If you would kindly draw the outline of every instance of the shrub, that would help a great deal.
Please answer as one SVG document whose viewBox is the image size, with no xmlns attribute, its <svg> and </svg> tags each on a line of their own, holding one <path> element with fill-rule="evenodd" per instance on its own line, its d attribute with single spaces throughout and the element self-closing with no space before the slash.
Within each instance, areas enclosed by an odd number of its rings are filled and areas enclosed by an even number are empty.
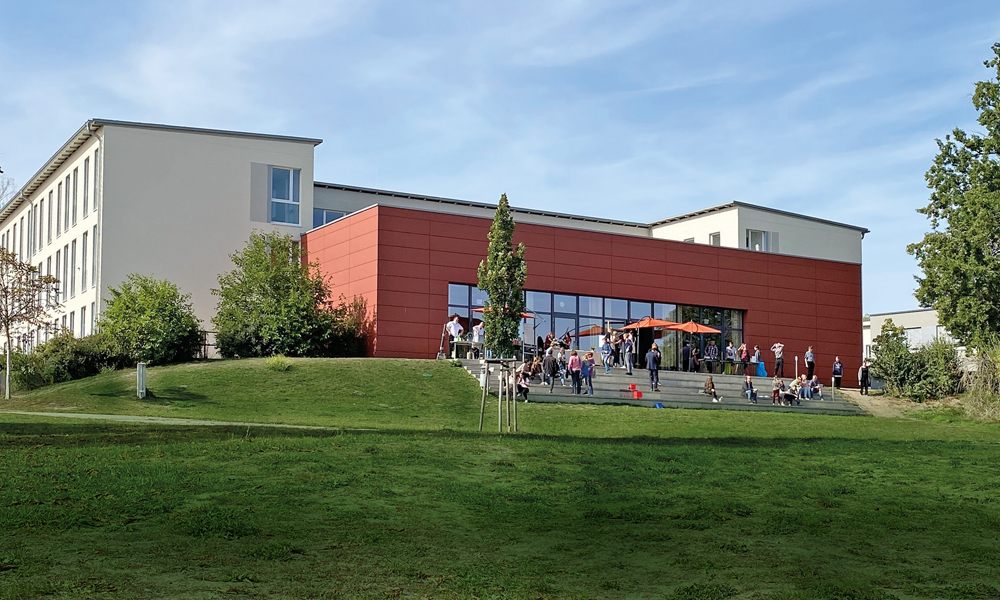
<svg viewBox="0 0 1000 600">
<path fill-rule="evenodd" d="M 27 354 L 16 352 L 11 356 L 11 390 L 28 390 L 51 384 L 74 380 L 98 374 L 105 370 L 121 366 L 120 360 L 114 355 L 106 338 L 101 333 L 78 339 L 68 332 L 62 332 Z"/>
<path fill-rule="evenodd" d="M 938 398 L 958 393 L 961 387 L 961 375 L 957 350 L 952 343 L 939 338 L 930 343 L 911 350 L 908 346 L 903 328 L 895 326 L 891 319 L 887 319 L 882 328 L 880 335 L 873 340 L 873 356 L 872 375 L 884 381 L 886 392 L 892 395 L 911 398 L 921 401 Z"/>
<path fill-rule="evenodd" d="M 122 360 L 129 363 L 144 362 L 151 364 L 165 364 L 190 360 L 198 354 L 202 341 L 199 322 L 195 316 L 190 301 L 190 295 L 181 294 L 176 285 L 170 282 L 130 273 L 119 288 L 108 288 L 111 295 L 100 321 L 100 329 L 110 342 L 113 350 Z"/>
<path fill-rule="evenodd" d="M 964 383 L 968 391 L 963 403 L 967 415 L 975 420 L 994 421 L 1000 421 L 1000 339 L 994 338 L 985 340 L 983 344 L 973 352 L 970 358 L 970 368 L 964 379 Z"/>
<path fill-rule="evenodd" d="M 288 371 L 291 367 L 291 361 L 283 355 L 278 354 L 265 359 L 265 366 L 270 370 L 280 372 Z"/>
<path fill-rule="evenodd" d="M 218 349 L 224 357 L 258 357 L 279 354 L 290 356 L 357 356 L 364 355 L 367 312 L 363 299 L 346 302 L 342 298 L 336 306 L 330 300 L 330 290 L 315 264 L 304 264 L 301 248 L 290 236 L 253 232 L 244 249 L 232 257 L 235 269 L 219 276 L 219 288 L 212 291 L 220 298 L 214 322 Z"/>
</svg>

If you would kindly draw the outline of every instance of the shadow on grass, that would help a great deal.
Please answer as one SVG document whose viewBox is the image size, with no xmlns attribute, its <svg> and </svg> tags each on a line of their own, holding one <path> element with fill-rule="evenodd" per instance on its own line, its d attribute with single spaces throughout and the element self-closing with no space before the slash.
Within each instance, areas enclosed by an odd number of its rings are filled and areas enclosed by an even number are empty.
<svg viewBox="0 0 1000 600">
<path fill-rule="evenodd" d="M 445 430 L 433 431 L 410 429 L 299 429 L 268 425 L 226 425 L 212 426 L 122 422 L 56 423 L 0 422 L 0 436 L 11 436 L 6 439 L 0 438 L 0 448 L 35 446 L 66 447 L 113 443 L 129 444 L 182 442 L 231 439 L 237 437 L 298 439 L 346 436 L 363 437 L 401 437 L 435 439 L 448 439 L 471 442 L 497 440 L 497 434 Z M 611 438 L 596 438 L 559 435 L 519 434 L 502 436 L 508 443 L 558 443 L 589 447 L 637 446 L 666 448 L 677 447 L 700 447 L 727 448 L 735 451 L 757 449 L 799 455 L 809 452 L 810 444 L 837 445 L 878 444 L 887 450 L 896 449 L 911 451 L 914 443 L 926 448 L 937 446 L 954 448 L 958 445 L 981 446 L 983 442 L 932 440 L 887 440 L 876 438 L 835 438 L 813 437 L 791 438 L 766 438 L 731 436 L 705 437 L 656 437 L 642 436 Z"/>
</svg>

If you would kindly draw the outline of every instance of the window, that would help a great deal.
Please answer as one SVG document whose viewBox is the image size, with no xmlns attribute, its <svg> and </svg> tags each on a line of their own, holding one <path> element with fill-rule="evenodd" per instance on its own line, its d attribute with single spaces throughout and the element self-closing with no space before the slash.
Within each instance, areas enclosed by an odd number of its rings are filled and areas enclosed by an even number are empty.
<svg viewBox="0 0 1000 600">
<path fill-rule="evenodd" d="M 21 260 L 23 252 L 23 245 L 24 219 L 22 216 L 20 219 L 20 229 L 18 230 L 15 224 L 15 235 L 16 253 L 19 260 Z M 16 233 L 19 231 L 21 233 Z"/>
<path fill-rule="evenodd" d="M 908 328 L 904 329 L 907 344 L 910 349 L 915 349 L 924 343 L 922 328 L 916 327 L 918 328 Z"/>
<path fill-rule="evenodd" d="M 693 238 L 687 238 L 683 240 L 686 243 L 695 243 L 695 238 L 691 237 Z"/>
<path fill-rule="evenodd" d="M 96 322 L 96 313 L 95 304 L 93 301 L 90 306 L 90 330 L 92 334 L 95 330 Z"/>
<path fill-rule="evenodd" d="M 76 311 L 68 313 L 69 318 L 68 331 L 72 334 L 74 330 L 75 326 L 74 322 L 75 312 Z"/>
<path fill-rule="evenodd" d="M 43 230 L 45 226 L 44 212 L 45 202 L 44 198 L 39 201 L 38 210 L 38 230 L 36 234 L 37 240 L 37 244 L 36 248 L 40 251 L 42 249 L 44 240 Z M 49 195 L 51 198 L 51 191 Z"/>
<path fill-rule="evenodd" d="M 100 166 L 99 157 L 100 149 L 96 149 L 94 155 L 94 184 L 92 203 L 93 202 L 92 208 L 95 213 L 97 211 L 98 195 L 99 183 L 98 185 L 99 175 L 99 164 Z"/>
<path fill-rule="evenodd" d="M 92 230 L 91 269 L 91 287 L 96 287 L 96 275 L 97 271 L 96 267 L 97 245 L 97 226 L 95 225 Z"/>
<path fill-rule="evenodd" d="M 87 288 L 87 270 L 88 262 L 87 264 L 88 240 L 88 232 L 84 232 L 82 236 L 81 251 L 81 293 L 85 292 Z"/>
<path fill-rule="evenodd" d="M 57 250 L 55 254 L 55 269 L 53 274 L 58 280 L 61 270 L 61 257 L 62 255 L 60 250 Z M 60 299 L 59 298 L 59 289 L 63 287 L 64 282 L 60 280 L 57 285 L 56 290 L 56 300 Z"/>
<path fill-rule="evenodd" d="M 88 194 L 89 186 L 90 158 L 84 159 L 83 189 L 82 206 L 84 219 L 88 214 Z"/>
<path fill-rule="evenodd" d="M 56 237 L 61 236 L 62 226 L 63 197 L 63 187 L 62 183 L 59 183 L 57 189 L 57 201 L 56 224 Z"/>
<path fill-rule="evenodd" d="M 80 336 L 83 337 L 86 335 L 86 307 L 81 307 L 80 312 L 81 316 L 80 321 Z"/>
<path fill-rule="evenodd" d="M 65 302 L 67 298 L 69 283 L 69 248 L 68 244 L 63 247 L 63 267 L 61 283 L 62 283 L 62 301 Z"/>
<path fill-rule="evenodd" d="M 77 216 L 78 176 L 78 169 L 74 168 L 72 176 L 73 189 L 72 190 L 72 222 L 74 226 L 77 222 Z"/>
<path fill-rule="evenodd" d="M 746 248 L 754 251 L 765 252 L 769 252 L 769 232 L 748 229 L 746 237 Z"/>
<path fill-rule="evenodd" d="M 51 244 L 52 240 L 52 210 L 53 192 L 50 190 L 48 198 L 48 206 L 47 223 L 46 227 L 47 231 L 46 240 L 47 240 L 47 244 Z"/>
<path fill-rule="evenodd" d="M 45 274 L 51 277 L 52 273 L 52 258 L 51 256 L 46 259 L 46 267 Z M 50 301 L 50 287 L 46 286 L 46 302 Z"/>
<path fill-rule="evenodd" d="M 271 196 L 270 211 L 272 223 L 299 225 L 299 186 L 300 170 L 276 167 L 270 167 Z"/>
<path fill-rule="evenodd" d="M 76 289 L 76 281 L 77 247 L 77 241 L 73 240 L 71 243 L 71 262 L 69 271 L 70 283 L 70 297 L 75 297 Z"/>
<path fill-rule="evenodd" d="M 62 329 L 66 329 L 67 321 L 67 316 L 63 315 L 61 318 L 61 325 Z"/>
<path fill-rule="evenodd" d="M 313 211 L 313 228 L 316 228 L 343 217 L 347 213 L 330 210 L 314 208 Z"/>
<path fill-rule="evenodd" d="M 713 246 L 721 246 L 721 232 L 717 232 L 709 234 L 709 244 Z"/>
<path fill-rule="evenodd" d="M 63 218 L 64 216 L 63 225 L 63 230 L 68 231 L 70 224 L 70 214 L 71 178 L 68 174 L 65 179 L 65 188 L 64 205 Z"/>
</svg>

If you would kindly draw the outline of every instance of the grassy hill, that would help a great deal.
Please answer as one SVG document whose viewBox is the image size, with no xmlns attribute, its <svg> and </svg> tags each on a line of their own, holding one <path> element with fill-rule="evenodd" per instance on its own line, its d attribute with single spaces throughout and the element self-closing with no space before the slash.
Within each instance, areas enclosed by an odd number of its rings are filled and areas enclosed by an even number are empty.
<svg viewBox="0 0 1000 600">
<path fill-rule="evenodd" d="M 478 434 L 478 393 L 473 380 L 449 364 L 417 361 L 300 361 L 283 374 L 266 370 L 259 361 L 226 361 L 152 370 L 149 402 L 132 401 L 129 374 L 111 374 L 27 394 L 12 406 L 20 409 L 77 410 L 325 424 L 374 429 L 336 432 L 101 423 L 0 414 L 0 598 L 532 598 L 805 599 L 1000 598 L 1000 427 L 910 420 L 713 411 L 656 410 L 631 407 L 521 404 L 524 435 L 496 435 L 494 419 Z"/>
</svg>

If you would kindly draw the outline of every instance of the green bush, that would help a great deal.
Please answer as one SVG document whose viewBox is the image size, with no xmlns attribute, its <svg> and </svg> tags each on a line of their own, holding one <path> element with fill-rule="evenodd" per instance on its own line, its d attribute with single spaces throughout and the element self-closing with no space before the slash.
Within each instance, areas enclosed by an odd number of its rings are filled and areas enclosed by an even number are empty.
<svg viewBox="0 0 1000 600">
<path fill-rule="evenodd" d="M 109 288 L 110 296 L 100 322 L 100 330 L 108 339 L 115 354 L 128 363 L 146 362 L 150 364 L 166 364 L 187 361 L 197 356 L 202 343 L 201 326 L 194 314 L 189 295 L 181 294 L 176 285 L 170 282 L 136 274 L 129 274 L 119 288 Z"/>
<path fill-rule="evenodd" d="M 278 355 L 272 356 L 265 359 L 265 366 L 270 370 L 280 372 L 288 371 L 291 367 L 291 361 L 283 355 Z"/>
<path fill-rule="evenodd" d="M 100 333 L 82 338 L 77 338 L 65 331 L 56 335 L 27 354 L 16 352 L 11 355 L 11 389 L 17 391 L 35 389 L 41 386 L 73 380 L 98 374 L 107 369 L 123 366 L 120 358 L 115 356 L 106 337 Z"/>
<path fill-rule="evenodd" d="M 363 300 L 346 301 L 342 298 L 336 306 L 331 301 L 329 287 L 314 264 L 304 264 L 301 248 L 290 236 L 253 232 L 244 250 L 232 256 L 235 269 L 219 276 L 219 288 L 212 291 L 220 299 L 214 320 L 217 346 L 223 357 L 258 357 L 279 354 L 295 357 L 308 356 L 319 357 L 364 356 L 367 325 L 366 307 Z"/>
<path fill-rule="evenodd" d="M 887 319 L 880 333 L 873 341 L 872 351 L 874 358 L 872 366 L 873 376 L 884 381 L 886 392 L 892 395 L 923 401 L 955 394 L 961 390 L 961 375 L 957 350 L 953 343 L 938 338 L 930 343 L 911 350 L 907 344 L 904 328 L 895 326 L 891 319 Z"/>
</svg>

